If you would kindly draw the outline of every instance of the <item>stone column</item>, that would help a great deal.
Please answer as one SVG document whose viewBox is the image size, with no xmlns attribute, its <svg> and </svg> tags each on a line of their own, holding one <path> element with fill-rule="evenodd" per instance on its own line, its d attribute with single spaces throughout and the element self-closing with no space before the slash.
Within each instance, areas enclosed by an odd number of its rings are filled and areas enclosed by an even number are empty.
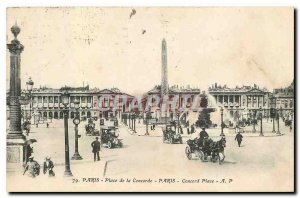
<svg viewBox="0 0 300 198">
<path fill-rule="evenodd" d="M 21 106 L 19 100 L 20 95 L 21 97 L 21 90 L 20 69 L 20 64 L 21 60 L 20 55 L 24 48 L 22 44 L 17 40 L 17 36 L 20 32 L 20 28 L 16 25 L 14 25 L 11 29 L 12 33 L 13 33 L 15 38 L 11 42 L 11 44 L 7 44 L 7 48 L 9 49 L 10 55 L 10 101 L 9 105 L 10 115 L 10 129 L 8 135 L 7 133 L 7 138 L 18 139 L 25 139 L 24 135 L 22 134 L 21 125 Z"/>
<path fill-rule="evenodd" d="M 224 94 L 222 97 L 222 106 L 224 106 Z"/>
<path fill-rule="evenodd" d="M 20 68 L 20 64 L 21 60 L 20 55 L 24 48 L 24 46 L 18 41 L 17 37 L 20 32 L 20 28 L 16 24 L 10 29 L 14 36 L 14 40 L 12 40 L 10 44 L 7 44 L 7 48 L 9 49 L 10 55 L 10 84 L 9 107 L 10 121 L 9 130 L 7 136 L 7 169 L 22 169 L 22 165 L 25 161 L 25 157 L 24 153 L 26 153 L 25 145 L 26 137 L 22 134 L 21 125 L 21 107 L 19 99 L 21 95 L 21 91 Z"/>
</svg>

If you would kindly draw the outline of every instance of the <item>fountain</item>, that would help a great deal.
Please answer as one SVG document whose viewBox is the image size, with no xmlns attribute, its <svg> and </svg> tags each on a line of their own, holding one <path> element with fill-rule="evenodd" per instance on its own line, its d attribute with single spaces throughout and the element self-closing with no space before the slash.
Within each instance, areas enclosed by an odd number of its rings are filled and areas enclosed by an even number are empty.
<svg viewBox="0 0 300 198">
<path fill-rule="evenodd" d="M 233 119 L 230 117 L 230 113 L 228 112 L 227 108 L 224 107 L 223 104 L 218 104 L 215 98 L 210 94 L 206 94 L 208 99 L 210 103 L 210 107 L 213 108 L 215 108 L 215 111 L 211 113 L 211 119 L 213 123 L 220 123 L 220 116 L 221 112 L 220 109 L 223 108 L 223 121 L 225 124 L 231 122 L 232 122 Z"/>
<path fill-rule="evenodd" d="M 213 122 L 211 120 L 210 114 L 215 111 L 215 108 L 209 107 L 208 106 L 208 99 L 207 94 L 203 91 L 201 95 L 200 93 L 200 112 L 197 120 L 195 124 L 196 124 L 197 127 L 203 127 L 208 128 L 213 126 Z"/>
</svg>

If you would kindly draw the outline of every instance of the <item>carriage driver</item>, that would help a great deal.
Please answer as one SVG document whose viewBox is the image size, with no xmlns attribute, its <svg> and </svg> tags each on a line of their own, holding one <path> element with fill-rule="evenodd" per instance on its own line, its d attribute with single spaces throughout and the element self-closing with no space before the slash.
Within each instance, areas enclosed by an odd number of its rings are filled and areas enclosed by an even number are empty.
<svg viewBox="0 0 300 198">
<path fill-rule="evenodd" d="M 206 132 L 204 127 L 203 126 L 202 130 L 199 135 L 200 137 L 200 141 L 199 139 L 201 146 L 204 146 L 204 141 L 205 137 L 207 139 L 209 136 L 207 132 Z"/>
</svg>

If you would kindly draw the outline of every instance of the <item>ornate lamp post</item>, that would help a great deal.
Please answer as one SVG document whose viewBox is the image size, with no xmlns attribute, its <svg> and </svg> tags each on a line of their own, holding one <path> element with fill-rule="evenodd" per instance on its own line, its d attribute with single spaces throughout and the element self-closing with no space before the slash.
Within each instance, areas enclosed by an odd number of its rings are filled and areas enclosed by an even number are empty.
<svg viewBox="0 0 300 198">
<path fill-rule="evenodd" d="M 134 133 L 135 130 L 134 127 L 134 114 L 136 113 L 132 113 L 132 125 L 131 126 L 133 127 L 131 127 Z"/>
<path fill-rule="evenodd" d="M 276 109 L 276 97 L 273 95 L 271 95 L 270 100 L 271 100 L 270 103 L 271 107 L 270 108 L 270 117 L 272 118 L 273 126 L 272 132 L 274 133 L 276 132 L 275 129 L 275 125 Z"/>
<path fill-rule="evenodd" d="M 151 115 L 150 109 L 149 107 L 149 111 L 146 111 L 146 131 L 145 135 L 149 135 L 148 128 L 148 119 L 149 119 Z"/>
<path fill-rule="evenodd" d="M 180 111 L 178 109 L 176 113 L 177 117 L 177 123 L 178 127 L 177 125 L 178 130 L 177 128 L 178 134 L 180 134 L 180 130 L 179 127 L 180 129 L 179 125 L 180 127 L 179 119 L 180 115 Z"/>
<path fill-rule="evenodd" d="M 128 122 L 129 125 L 129 129 L 133 129 L 132 128 L 131 124 L 132 116 L 130 112 L 128 116 L 129 120 L 129 124 Z"/>
<path fill-rule="evenodd" d="M 260 114 L 260 123 L 261 121 L 260 130 L 260 136 L 264 136 L 263 133 L 263 128 L 262 124 L 263 118 L 262 120 L 263 116 L 263 112 L 262 107 L 259 108 Z"/>
<path fill-rule="evenodd" d="M 68 92 L 66 91 L 64 91 L 61 96 L 62 102 L 62 103 L 64 106 L 65 107 L 63 111 L 64 113 L 64 123 L 65 141 L 65 167 L 64 176 L 67 177 L 73 177 L 70 167 L 69 148 L 68 130 L 68 118 L 69 110 L 67 106 L 69 103 L 69 96 L 70 96 Z"/>
<path fill-rule="evenodd" d="M 78 134 L 78 126 L 80 122 L 79 109 L 79 107 L 80 101 L 76 98 L 74 102 L 74 106 L 76 111 L 76 114 L 73 120 L 73 122 L 75 126 L 75 152 L 72 158 L 70 159 L 75 160 L 82 160 L 82 158 L 79 153 L 78 148 L 78 139 L 80 136 Z"/>
<path fill-rule="evenodd" d="M 221 132 L 220 136 L 224 136 L 223 128 L 224 128 L 223 116 L 223 112 L 224 110 L 222 106 L 220 110 L 221 114 Z"/>
<path fill-rule="evenodd" d="M 135 134 L 136 132 L 136 114 L 133 114 L 133 128 Z"/>
<path fill-rule="evenodd" d="M 276 134 L 280 135 L 281 134 L 279 128 L 279 121 L 280 117 L 279 114 L 279 109 L 277 108 L 276 116 L 277 122 L 277 130 Z"/>
<path fill-rule="evenodd" d="M 257 110 L 254 110 L 253 113 L 253 119 L 252 120 L 253 124 L 253 128 L 252 132 L 256 132 L 255 124 L 256 120 L 255 121 Z"/>
<path fill-rule="evenodd" d="M 27 90 L 29 94 L 29 118 L 31 121 L 31 116 L 32 102 L 32 91 L 34 83 L 31 78 L 30 76 L 28 80 L 26 83 Z"/>
</svg>

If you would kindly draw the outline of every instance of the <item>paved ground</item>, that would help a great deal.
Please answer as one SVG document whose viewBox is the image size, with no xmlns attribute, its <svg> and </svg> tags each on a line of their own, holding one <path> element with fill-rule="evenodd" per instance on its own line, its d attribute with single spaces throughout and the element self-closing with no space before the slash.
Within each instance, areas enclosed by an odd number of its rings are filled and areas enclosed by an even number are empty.
<svg viewBox="0 0 300 198">
<path fill-rule="evenodd" d="M 31 137 L 39 140 L 34 146 L 34 154 L 37 161 L 42 162 L 46 155 L 52 156 L 53 160 L 57 165 L 55 169 L 57 177 L 51 180 L 44 176 L 35 181 L 23 176 L 18 182 L 33 182 L 41 188 L 57 190 L 57 183 L 60 190 L 69 190 L 78 191 L 83 189 L 87 191 L 100 190 L 114 191 L 123 190 L 129 191 L 142 190 L 160 190 L 174 190 L 223 191 L 240 190 L 238 191 L 261 190 L 270 191 L 275 190 L 280 191 L 288 189 L 292 190 L 293 182 L 293 170 L 294 134 L 280 122 L 280 131 L 285 134 L 278 136 L 272 133 L 272 124 L 264 121 L 264 137 L 258 137 L 259 133 L 245 133 L 241 148 L 234 140 L 234 130 L 225 129 L 227 143 L 225 153 L 226 157 L 223 165 L 210 162 L 202 162 L 196 159 L 188 160 L 185 155 L 185 142 L 190 136 L 184 133 L 184 144 L 162 144 L 161 130 L 158 126 L 156 131 L 149 131 L 151 136 L 145 136 L 145 126 L 137 124 L 137 134 L 133 134 L 126 126 L 120 125 L 120 136 L 125 144 L 123 148 L 108 149 L 104 148 L 101 152 L 102 161 L 94 164 L 90 144 L 95 137 L 84 136 L 84 124 L 80 124 L 79 132 L 83 135 L 79 142 L 79 149 L 84 161 L 71 161 L 71 168 L 75 179 L 80 180 L 76 185 L 67 180 L 62 182 L 64 155 L 64 133 L 61 121 L 49 125 L 48 129 L 43 126 L 37 128 L 33 127 Z M 153 179 L 152 183 L 117 183 L 112 181 L 122 179 Z M 74 139 L 73 124 L 69 123 L 70 148 L 70 157 L 73 153 Z M 82 177 L 100 177 L 104 182 L 86 183 L 82 181 Z M 215 140 L 219 139 L 220 128 L 208 129 L 208 133 Z M 7 173 L 12 182 L 16 182 L 16 173 Z M 188 183 L 194 179 L 201 179 L 201 183 Z M 171 180 L 175 178 L 175 183 L 170 184 Z M 226 184 L 220 184 L 223 178 Z M 215 183 L 207 183 L 213 179 Z M 102 178 L 104 170 L 106 176 Z"/>
</svg>

